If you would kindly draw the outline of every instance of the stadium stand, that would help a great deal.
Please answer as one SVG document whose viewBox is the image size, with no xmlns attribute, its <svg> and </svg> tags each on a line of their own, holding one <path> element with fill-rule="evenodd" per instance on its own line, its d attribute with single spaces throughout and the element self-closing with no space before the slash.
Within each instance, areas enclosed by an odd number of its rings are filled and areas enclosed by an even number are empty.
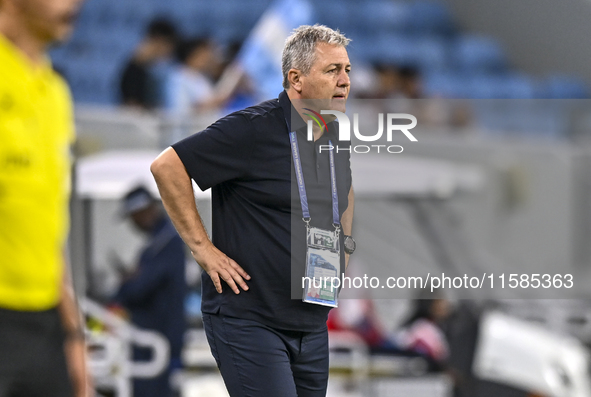
<svg viewBox="0 0 591 397">
<path fill-rule="evenodd" d="M 510 68 L 504 49 L 494 38 L 472 35 L 458 29 L 448 8 L 443 2 L 423 0 L 418 1 L 369 0 L 365 2 L 327 0 L 313 2 L 315 21 L 343 31 L 353 39 L 350 51 L 352 58 L 371 63 L 389 63 L 417 67 L 425 78 L 425 95 L 452 98 L 589 98 L 589 89 L 583 81 L 570 76 L 551 76 L 540 78 L 524 75 Z M 211 2 L 203 0 L 176 0 L 165 2 L 154 0 L 90 0 L 85 3 L 74 37 L 65 45 L 54 50 L 52 56 L 56 68 L 63 73 L 70 83 L 76 102 L 103 105 L 117 104 L 117 80 L 125 61 L 139 41 L 146 25 L 155 16 L 166 16 L 176 23 L 184 36 L 209 36 L 223 46 L 244 40 L 266 8 L 271 4 L 272 0 L 260 0 Z"/>
</svg>

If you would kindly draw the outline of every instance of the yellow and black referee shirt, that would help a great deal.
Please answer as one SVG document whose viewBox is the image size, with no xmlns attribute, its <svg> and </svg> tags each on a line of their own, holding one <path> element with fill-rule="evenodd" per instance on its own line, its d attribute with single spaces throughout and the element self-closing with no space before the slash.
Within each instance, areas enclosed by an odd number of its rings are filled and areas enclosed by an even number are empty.
<svg viewBox="0 0 591 397">
<path fill-rule="evenodd" d="M 14 310 L 37 311 L 52 308 L 59 303 L 61 282 L 64 266 L 63 251 L 69 223 L 68 210 L 68 201 L 70 189 L 70 160 L 69 149 L 74 137 L 72 106 L 69 91 L 65 82 L 53 70 L 48 59 L 43 65 L 33 65 L 25 55 L 0 33 L 0 307 Z"/>
</svg>

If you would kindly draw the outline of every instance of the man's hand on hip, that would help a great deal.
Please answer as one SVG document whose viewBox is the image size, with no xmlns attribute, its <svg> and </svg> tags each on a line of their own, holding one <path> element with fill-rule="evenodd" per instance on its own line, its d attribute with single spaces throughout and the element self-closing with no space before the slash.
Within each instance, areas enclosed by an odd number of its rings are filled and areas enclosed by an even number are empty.
<svg viewBox="0 0 591 397">
<path fill-rule="evenodd" d="M 250 276 L 233 260 L 229 258 L 212 244 L 202 223 L 195 202 L 191 180 L 184 165 L 173 148 L 169 147 L 153 162 L 150 169 L 154 176 L 160 192 L 164 206 L 177 231 L 191 250 L 194 258 L 197 262 L 210 276 L 218 293 L 222 292 L 222 279 L 228 284 L 236 294 L 240 293 L 238 285 L 245 291 L 249 289 L 244 279 L 250 280 Z"/>
<path fill-rule="evenodd" d="M 244 279 L 249 280 L 251 277 L 233 260 L 228 257 L 211 243 L 197 252 L 192 252 L 192 255 L 197 262 L 208 274 L 212 280 L 218 293 L 222 293 L 222 285 L 221 280 L 224 280 L 231 288 L 236 295 L 240 293 L 238 285 L 246 292 L 249 288 Z"/>
</svg>

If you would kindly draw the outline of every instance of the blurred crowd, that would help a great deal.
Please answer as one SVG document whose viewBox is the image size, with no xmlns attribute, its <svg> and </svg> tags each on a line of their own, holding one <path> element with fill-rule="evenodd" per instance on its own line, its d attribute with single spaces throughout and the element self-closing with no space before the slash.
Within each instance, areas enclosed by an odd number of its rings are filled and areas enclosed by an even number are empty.
<svg viewBox="0 0 591 397">
<path fill-rule="evenodd" d="M 148 26 L 144 37 L 123 69 L 120 81 L 120 97 L 122 105 L 140 108 L 144 110 L 165 109 L 176 114 L 186 114 L 219 104 L 214 97 L 214 84 L 219 78 L 224 69 L 236 53 L 236 48 L 232 46 L 221 52 L 209 38 L 189 38 L 181 37 L 172 23 L 165 19 L 155 19 Z"/>
<path fill-rule="evenodd" d="M 195 112 L 217 108 L 236 109 L 256 103 L 257 99 L 246 76 L 227 94 L 221 94 L 220 83 L 240 50 L 242 43 L 236 42 L 222 47 L 209 37 L 182 37 L 172 21 L 162 18 L 156 18 L 148 25 L 144 37 L 122 70 L 119 83 L 120 101 L 122 105 L 149 111 L 154 110 L 164 110 L 177 115 L 189 115 Z M 419 67 L 381 62 L 360 67 L 352 78 L 357 88 L 351 92 L 354 98 L 367 99 L 423 99 L 422 78 Z"/>
</svg>

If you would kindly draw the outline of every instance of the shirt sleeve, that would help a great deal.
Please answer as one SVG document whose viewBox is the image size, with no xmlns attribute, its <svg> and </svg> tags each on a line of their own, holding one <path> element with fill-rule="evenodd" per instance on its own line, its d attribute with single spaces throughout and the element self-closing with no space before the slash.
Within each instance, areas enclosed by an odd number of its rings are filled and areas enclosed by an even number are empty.
<svg viewBox="0 0 591 397">
<path fill-rule="evenodd" d="M 189 175 L 197 184 L 201 190 L 206 190 L 221 183 L 240 178 L 246 175 L 249 169 L 249 164 L 254 146 L 254 136 L 249 119 L 240 112 L 229 115 L 221 119 L 204 130 L 193 135 L 172 145 L 185 167 Z"/>
</svg>

